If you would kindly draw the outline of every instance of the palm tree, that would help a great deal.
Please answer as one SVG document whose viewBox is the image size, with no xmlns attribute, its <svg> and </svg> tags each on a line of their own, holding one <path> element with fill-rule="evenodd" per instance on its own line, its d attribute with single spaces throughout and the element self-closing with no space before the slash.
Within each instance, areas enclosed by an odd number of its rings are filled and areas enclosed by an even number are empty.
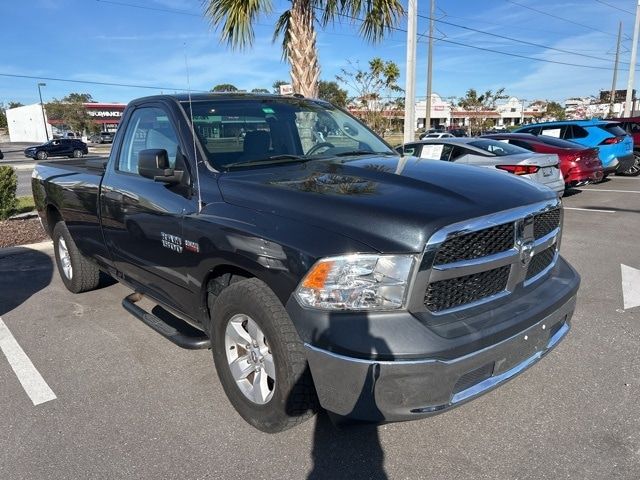
<svg viewBox="0 0 640 480">
<path fill-rule="evenodd" d="M 308 97 L 317 97 L 320 70 L 316 45 L 316 23 L 323 27 L 334 22 L 339 17 L 361 22 L 359 29 L 362 36 L 368 41 L 375 42 L 381 40 L 385 34 L 391 31 L 404 14 L 404 10 L 399 0 L 290 0 L 290 8 L 280 15 L 275 25 L 273 41 L 282 36 L 283 57 L 288 61 L 291 67 L 291 77 L 294 91 Z M 254 25 L 259 17 L 272 11 L 272 0 L 203 0 L 205 14 L 214 28 L 221 27 L 221 38 L 233 48 L 242 49 L 252 45 L 254 38 Z"/>
</svg>

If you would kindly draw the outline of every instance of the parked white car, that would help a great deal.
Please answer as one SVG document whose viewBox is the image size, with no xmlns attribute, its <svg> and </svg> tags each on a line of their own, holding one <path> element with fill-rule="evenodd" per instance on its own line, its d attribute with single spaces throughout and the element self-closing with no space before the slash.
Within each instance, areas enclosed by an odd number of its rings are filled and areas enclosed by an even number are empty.
<svg viewBox="0 0 640 480">
<path fill-rule="evenodd" d="M 559 157 L 555 154 L 540 154 L 503 142 L 482 138 L 426 138 L 420 141 L 408 143 L 396 148 L 399 153 L 434 160 L 441 160 L 501 170 L 506 173 L 513 174 L 538 182 L 556 191 L 559 196 L 563 195 L 565 187 L 564 180 L 559 165 Z"/>
</svg>

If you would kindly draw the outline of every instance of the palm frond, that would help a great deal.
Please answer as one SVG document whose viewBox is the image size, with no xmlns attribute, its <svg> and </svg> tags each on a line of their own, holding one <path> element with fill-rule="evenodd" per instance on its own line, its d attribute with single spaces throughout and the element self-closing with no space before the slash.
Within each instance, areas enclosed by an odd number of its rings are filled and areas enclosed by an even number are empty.
<svg viewBox="0 0 640 480">
<path fill-rule="evenodd" d="M 288 48 L 291 44 L 291 30 L 290 26 L 291 18 L 291 10 L 287 10 L 282 13 L 276 22 L 273 37 L 273 43 L 282 35 L 283 38 L 282 43 L 282 55 L 283 59 L 288 59 Z"/>
<path fill-rule="evenodd" d="M 214 29 L 220 29 L 221 39 L 233 48 L 243 49 L 251 45 L 254 40 L 254 23 L 261 14 L 269 14 L 272 10 L 272 4 L 271 0 L 203 0 L 203 5 L 205 17 L 208 18 L 211 24 Z"/>
<path fill-rule="evenodd" d="M 379 41 L 396 26 L 404 15 L 405 11 L 399 0 L 319 0 L 316 8 L 323 8 L 324 10 L 321 20 L 324 26 L 335 21 L 337 17 L 343 16 L 354 22 L 362 21 L 360 28 L 360 32 L 366 40 L 373 42 Z"/>
</svg>

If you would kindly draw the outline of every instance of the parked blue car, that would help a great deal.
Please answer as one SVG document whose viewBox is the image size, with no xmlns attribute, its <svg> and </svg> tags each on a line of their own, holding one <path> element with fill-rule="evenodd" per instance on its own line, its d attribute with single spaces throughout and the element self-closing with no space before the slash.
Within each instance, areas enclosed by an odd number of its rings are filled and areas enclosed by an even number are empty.
<svg viewBox="0 0 640 480">
<path fill-rule="evenodd" d="M 536 135 L 543 135 L 555 137 L 567 140 L 592 148 L 597 147 L 599 151 L 599 157 L 602 163 L 605 176 L 615 172 L 624 172 L 634 164 L 633 147 L 633 140 L 620 125 L 618 122 L 606 121 L 593 119 L 591 120 L 574 120 L 550 122 L 528 125 L 514 131 L 518 133 L 528 133 Z"/>
</svg>

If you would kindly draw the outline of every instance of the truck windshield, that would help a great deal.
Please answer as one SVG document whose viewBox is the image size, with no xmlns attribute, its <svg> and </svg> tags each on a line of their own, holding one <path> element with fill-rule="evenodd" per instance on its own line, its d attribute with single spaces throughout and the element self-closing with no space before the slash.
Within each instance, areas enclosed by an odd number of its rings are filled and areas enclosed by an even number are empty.
<svg viewBox="0 0 640 480">
<path fill-rule="evenodd" d="M 326 102 L 295 98 L 266 97 L 262 98 L 245 98 L 198 100 L 191 103 L 193 110 L 194 130 L 206 153 L 211 164 L 220 169 L 240 168 L 308 160 L 338 156 L 343 160 L 352 155 L 357 156 L 372 154 L 397 155 L 389 146 L 355 118 Z M 189 102 L 183 102 L 182 106 L 189 114 Z"/>
</svg>

